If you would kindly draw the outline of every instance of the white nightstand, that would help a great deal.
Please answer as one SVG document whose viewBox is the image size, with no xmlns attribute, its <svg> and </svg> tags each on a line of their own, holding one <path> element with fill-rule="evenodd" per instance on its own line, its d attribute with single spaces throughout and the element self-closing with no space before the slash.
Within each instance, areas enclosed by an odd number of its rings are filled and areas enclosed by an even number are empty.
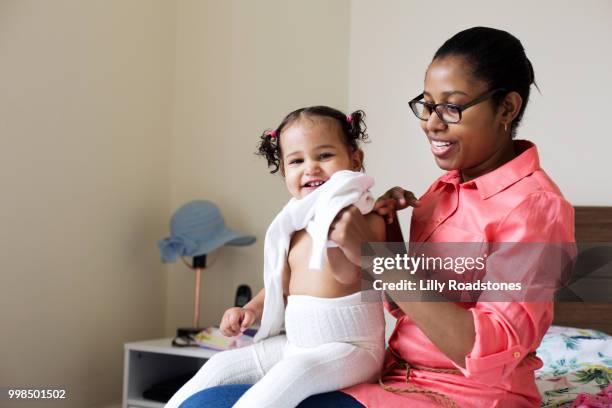
<svg viewBox="0 0 612 408">
<path fill-rule="evenodd" d="M 164 404 L 159 402 L 148 400 L 142 397 L 143 392 L 152 385 L 166 379 L 196 370 L 202 366 L 206 360 L 213 356 L 218 351 L 195 347 L 172 347 L 170 338 L 138 342 L 126 343 L 124 349 L 123 408 L 162 408 Z"/>
</svg>

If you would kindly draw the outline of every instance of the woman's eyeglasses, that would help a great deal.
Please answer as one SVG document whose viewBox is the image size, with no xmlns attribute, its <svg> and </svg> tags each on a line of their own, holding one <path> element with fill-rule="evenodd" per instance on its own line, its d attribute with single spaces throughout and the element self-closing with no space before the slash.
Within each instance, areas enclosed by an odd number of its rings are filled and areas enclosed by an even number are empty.
<svg viewBox="0 0 612 408">
<path fill-rule="evenodd" d="M 428 102 L 422 101 L 424 94 L 422 93 L 409 102 L 409 105 L 414 114 L 420 119 L 426 121 L 430 118 L 432 112 L 435 112 L 442 122 L 449 124 L 456 124 L 461 120 L 463 111 L 470 107 L 482 102 L 490 98 L 498 92 L 505 91 L 505 89 L 499 88 L 491 91 L 465 104 L 460 105 L 449 103 L 440 103 L 436 104 Z"/>
</svg>

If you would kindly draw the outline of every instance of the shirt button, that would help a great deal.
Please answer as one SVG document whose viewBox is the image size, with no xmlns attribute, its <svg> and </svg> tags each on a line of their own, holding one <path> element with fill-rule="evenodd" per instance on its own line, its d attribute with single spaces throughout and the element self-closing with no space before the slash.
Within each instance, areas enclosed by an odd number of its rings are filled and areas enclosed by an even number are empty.
<svg viewBox="0 0 612 408">
<path fill-rule="evenodd" d="M 513 357 L 517 359 L 521 356 L 521 353 L 517 351 L 513 353 Z"/>
</svg>

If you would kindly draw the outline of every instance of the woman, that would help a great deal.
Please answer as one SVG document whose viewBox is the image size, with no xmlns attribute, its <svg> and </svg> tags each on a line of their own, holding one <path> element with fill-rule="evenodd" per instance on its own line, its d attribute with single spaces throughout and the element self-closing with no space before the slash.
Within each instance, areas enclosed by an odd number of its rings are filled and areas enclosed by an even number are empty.
<svg viewBox="0 0 612 408">
<path fill-rule="evenodd" d="M 378 212 L 393 221 L 388 227 L 388 241 L 403 241 L 393 211 L 414 205 L 410 241 L 429 242 L 488 242 L 493 243 L 574 242 L 573 209 L 539 165 L 538 151 L 532 142 L 513 140 L 529 99 L 530 87 L 534 82 L 534 72 L 520 41 L 507 32 L 483 27 L 476 27 L 458 33 L 443 44 L 436 53 L 426 73 L 423 93 L 411 100 L 411 107 L 430 142 L 435 161 L 446 173 L 434 182 L 419 200 L 399 187 L 391 190 L 377 201 Z M 534 380 L 534 371 L 542 365 L 534 353 L 552 320 L 553 302 L 486 302 L 468 303 L 403 301 L 401 292 L 387 292 L 390 312 L 398 319 L 390 340 L 380 384 L 362 384 L 341 391 L 312 397 L 301 403 L 299 407 L 428 407 L 449 406 L 472 407 L 539 407 L 540 399 Z M 362 242 L 373 241 L 371 231 L 360 212 L 350 206 L 340 214 L 330 230 L 330 236 L 351 260 L 360 259 Z M 245 391 L 243 386 L 207 390 L 187 401 L 185 406 L 222 406 L 223 393 L 229 393 L 228 407 L 234 394 Z M 536 272 L 537 265 L 524 269 Z"/>
<path fill-rule="evenodd" d="M 539 165 L 537 149 L 531 142 L 513 139 L 528 101 L 530 85 L 534 83 L 533 69 L 519 40 L 508 33 L 488 28 L 476 27 L 459 33 L 447 41 L 436 53 L 426 73 L 424 92 L 411 102 L 412 109 L 421 122 L 438 166 L 448 172 L 433 183 L 414 210 L 411 225 L 411 241 L 436 242 L 556 243 L 574 241 L 573 209 Z M 553 302 L 492 302 L 466 303 L 397 301 L 391 312 L 399 319 L 390 340 L 383 383 L 394 388 L 406 388 L 406 370 L 399 367 L 405 361 L 424 369 L 411 369 L 407 381 L 413 392 L 390 393 L 375 385 L 361 385 L 345 391 L 367 406 L 395 407 L 410 401 L 410 407 L 449 405 L 468 407 L 538 407 L 540 399 L 534 380 L 534 370 L 541 366 L 540 360 L 533 355 L 552 320 Z M 330 236 L 349 252 L 358 252 L 357 239 L 342 242 L 341 237 L 369 237 L 361 232 L 363 223 L 354 211 L 348 210 Z M 394 189 L 378 202 L 379 211 L 386 212 L 396 207 L 394 197 L 400 196 L 399 205 L 403 208 L 413 195 Z M 401 294 L 389 293 L 392 298 Z"/>
</svg>

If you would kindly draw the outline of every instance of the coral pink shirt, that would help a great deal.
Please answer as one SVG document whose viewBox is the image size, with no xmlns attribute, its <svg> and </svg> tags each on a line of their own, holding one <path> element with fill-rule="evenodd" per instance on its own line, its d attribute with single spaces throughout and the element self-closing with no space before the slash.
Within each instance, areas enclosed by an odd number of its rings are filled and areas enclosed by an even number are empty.
<svg viewBox="0 0 612 408">
<path fill-rule="evenodd" d="M 390 338 L 385 368 L 393 364 L 391 351 L 410 363 L 429 367 L 459 369 L 463 375 L 410 370 L 409 383 L 425 389 L 444 393 L 462 408 L 481 407 L 540 407 L 540 396 L 534 381 L 534 371 L 542 366 L 541 360 L 530 353 L 536 350 L 553 319 L 553 302 L 479 302 L 475 303 L 455 303 L 473 313 L 476 333 L 474 348 L 465 358 L 465 368 L 456 364 L 439 350 L 411 320 L 398 308 L 389 311 L 397 318 L 396 327 Z M 558 188 L 540 167 L 536 146 L 528 141 L 518 140 L 514 142 L 517 157 L 491 172 L 463 184 L 458 170 L 448 172 L 435 181 L 421 198 L 422 206 L 414 210 L 411 225 L 411 242 L 574 242 L 574 209 L 563 197 Z M 408 407 L 415 408 L 440 406 L 424 394 L 397 394 L 383 390 L 378 384 L 361 384 L 344 390 L 367 407 L 382 408 Z M 384 376 L 384 384 L 405 388 L 406 371 L 393 370 Z"/>
</svg>

